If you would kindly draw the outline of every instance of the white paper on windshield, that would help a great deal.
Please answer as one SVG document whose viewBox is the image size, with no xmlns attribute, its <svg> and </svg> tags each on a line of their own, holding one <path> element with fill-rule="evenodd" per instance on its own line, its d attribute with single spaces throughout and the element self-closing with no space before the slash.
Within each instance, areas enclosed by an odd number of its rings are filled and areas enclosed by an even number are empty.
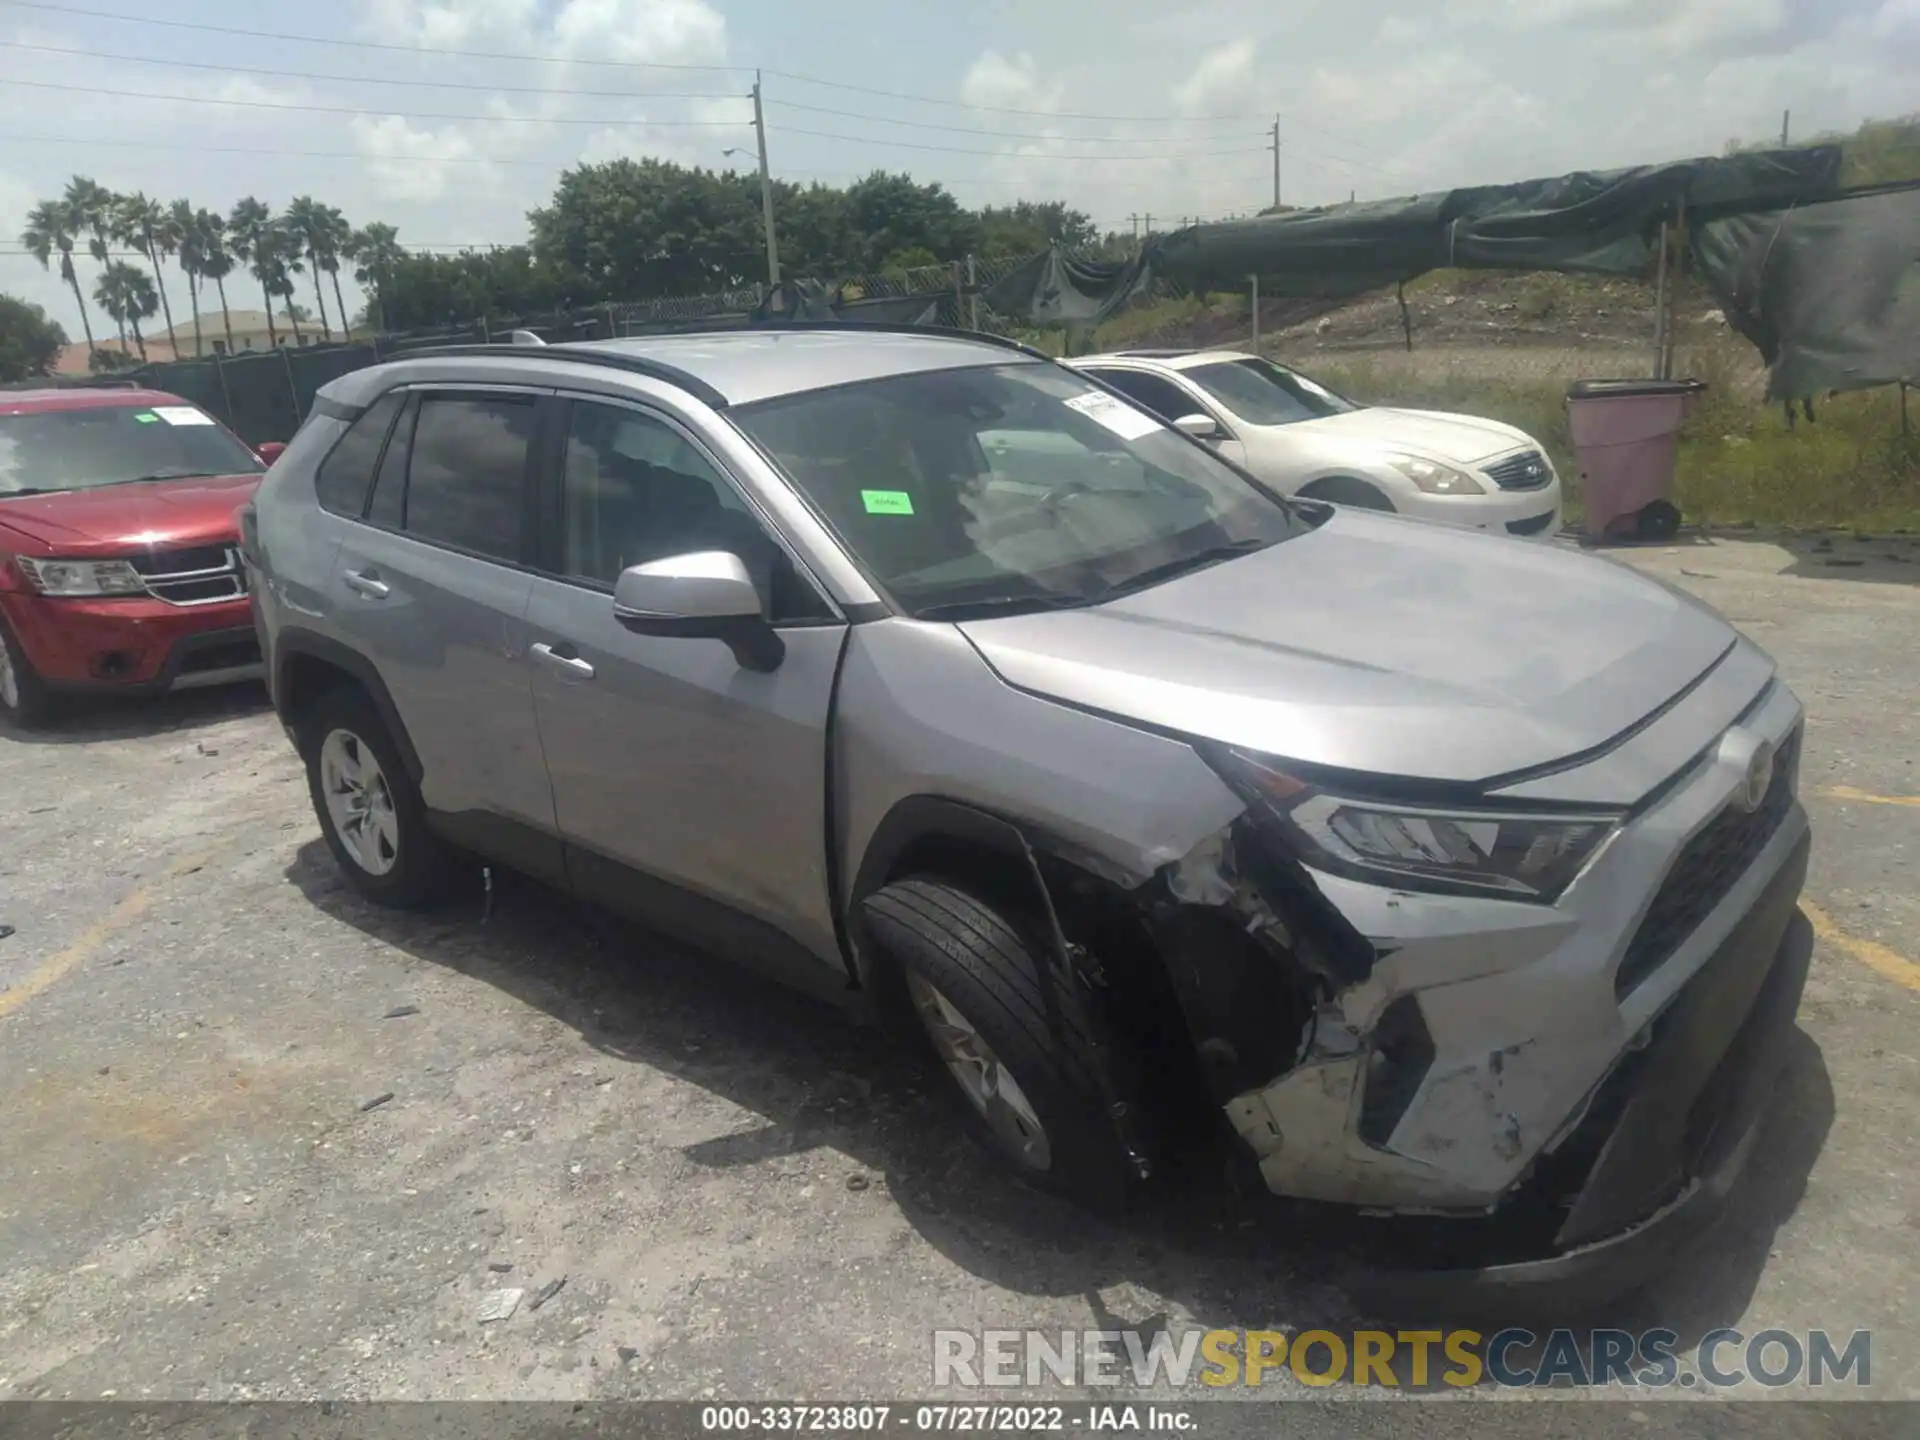
<svg viewBox="0 0 1920 1440">
<path fill-rule="evenodd" d="M 154 406 L 152 413 L 169 425 L 180 426 L 207 426 L 215 423 L 209 416 L 192 406 Z"/>
<path fill-rule="evenodd" d="M 1126 440 L 1137 439 L 1163 428 L 1159 421 L 1119 399 L 1101 392 L 1092 392 L 1068 399 L 1065 403 Z"/>
</svg>

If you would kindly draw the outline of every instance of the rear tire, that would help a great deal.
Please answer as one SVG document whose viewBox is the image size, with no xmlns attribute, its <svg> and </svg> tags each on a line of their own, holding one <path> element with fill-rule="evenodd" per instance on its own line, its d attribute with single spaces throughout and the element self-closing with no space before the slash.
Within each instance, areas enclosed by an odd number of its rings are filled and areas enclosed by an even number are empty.
<svg viewBox="0 0 1920 1440">
<path fill-rule="evenodd" d="M 1392 512 L 1396 509 L 1390 497 L 1373 485 L 1356 478 L 1340 476 L 1316 481 L 1298 491 L 1299 497 L 1370 510 Z"/>
<path fill-rule="evenodd" d="M 340 686 L 321 696 L 300 726 L 302 756 L 306 763 L 311 799 L 324 836 L 343 874 L 367 899 L 393 908 L 419 908 L 443 896 L 452 867 L 450 850 L 427 826 L 424 803 L 377 708 L 358 686 Z"/>
<path fill-rule="evenodd" d="M 0 618 L 0 723 L 20 731 L 37 729 L 52 719 L 56 706 L 56 699 L 39 676 L 5 620 Z"/>
<path fill-rule="evenodd" d="M 1095 1048 L 1114 1054 L 1113 1041 L 1076 979 L 1052 973 L 1041 947 L 1028 940 L 1012 922 L 973 896 L 940 879 L 924 876 L 896 881 L 867 898 L 862 911 L 874 943 L 901 968 L 893 1004 L 911 1012 L 904 1020 L 974 1138 L 1024 1182 L 1109 1212 L 1124 1205 L 1134 1186 L 1134 1171 L 1095 1074 Z"/>
<path fill-rule="evenodd" d="M 1635 526 L 1637 538 L 1643 541 L 1662 542 L 1672 539 L 1677 533 L 1681 519 L 1681 511 L 1669 501 L 1654 500 L 1637 512 Z"/>
</svg>

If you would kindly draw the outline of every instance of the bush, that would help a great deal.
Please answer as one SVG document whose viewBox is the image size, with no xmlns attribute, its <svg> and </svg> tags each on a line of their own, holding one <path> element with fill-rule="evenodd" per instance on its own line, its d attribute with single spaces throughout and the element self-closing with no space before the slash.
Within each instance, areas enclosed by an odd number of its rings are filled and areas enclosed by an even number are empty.
<svg viewBox="0 0 1920 1440">
<path fill-rule="evenodd" d="M 51 374 L 69 340 L 62 327 L 51 319 L 40 306 L 6 295 L 0 295 L 0 383 L 18 381 Z"/>
</svg>

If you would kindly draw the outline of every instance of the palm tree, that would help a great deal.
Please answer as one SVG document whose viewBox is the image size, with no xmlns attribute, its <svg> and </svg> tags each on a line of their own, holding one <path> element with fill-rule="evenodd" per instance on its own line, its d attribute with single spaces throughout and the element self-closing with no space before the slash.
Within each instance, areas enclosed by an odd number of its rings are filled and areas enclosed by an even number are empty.
<svg viewBox="0 0 1920 1440">
<path fill-rule="evenodd" d="M 350 324 L 340 287 L 339 274 L 342 260 L 351 258 L 354 232 L 338 207 L 326 207 L 326 245 L 317 261 L 328 273 L 335 297 L 337 313 L 341 322 L 343 342 L 350 340 Z"/>
<path fill-rule="evenodd" d="M 130 326 L 143 363 L 148 359 L 139 321 L 154 315 L 158 307 L 154 286 L 144 271 L 123 261 L 111 261 L 104 268 L 94 290 L 94 298 L 121 328 L 123 350 L 127 331 Z"/>
<path fill-rule="evenodd" d="M 77 175 L 71 178 L 63 198 L 76 231 L 84 230 L 88 237 L 88 249 L 103 271 L 109 260 L 112 219 L 116 198 L 113 193 L 90 178 Z"/>
<path fill-rule="evenodd" d="M 232 253 L 261 283 L 265 306 L 270 347 L 278 347 L 278 338 L 274 323 L 272 282 L 275 276 L 277 237 L 274 232 L 272 213 L 267 206 L 256 198 L 248 196 L 234 206 L 228 221 L 229 245 Z"/>
<path fill-rule="evenodd" d="M 388 323 L 386 300 L 388 288 L 396 268 L 407 256 L 397 239 L 397 227 L 374 221 L 353 235 L 350 249 L 356 263 L 354 273 L 356 281 L 370 289 L 373 294 L 378 326 L 384 328 Z"/>
<path fill-rule="evenodd" d="M 296 348 L 304 345 L 299 316 L 294 303 L 295 288 L 293 277 L 303 271 L 298 238 L 283 226 L 276 224 L 271 233 L 273 262 L 272 269 L 273 278 L 271 288 L 285 303 L 286 314 L 293 331 Z"/>
<path fill-rule="evenodd" d="M 204 353 L 200 309 L 198 299 L 202 275 L 203 239 L 198 228 L 198 218 L 191 201 L 180 199 L 172 202 L 168 212 L 168 224 L 178 236 L 177 249 L 180 268 L 188 279 L 192 312 L 196 359 Z"/>
<path fill-rule="evenodd" d="M 162 203 L 147 196 L 142 191 L 118 197 L 112 216 L 115 238 L 139 250 L 147 259 L 151 267 L 170 343 L 175 340 L 171 311 L 160 263 L 163 257 L 172 255 L 177 249 L 179 238 L 172 225 L 168 210 Z"/>
<path fill-rule="evenodd" d="M 318 314 L 325 338 L 330 343 L 332 338 L 321 282 L 323 256 L 331 251 L 333 246 L 329 207 L 308 196 L 298 196 L 290 203 L 282 221 L 291 242 L 290 252 L 296 257 L 303 254 L 311 266 Z M 344 312 L 341 317 L 344 326 Z"/>
<path fill-rule="evenodd" d="M 195 228 L 200 249 L 199 264 L 200 273 L 215 283 L 220 301 L 227 350 L 231 355 L 235 348 L 229 309 L 224 290 L 224 278 L 234 270 L 237 261 L 230 247 L 226 220 L 216 212 L 202 209 L 195 214 Z"/>
<path fill-rule="evenodd" d="M 45 269 L 52 269 L 52 255 L 58 251 L 60 278 L 71 288 L 80 312 L 89 354 L 96 352 L 88 310 L 72 259 L 72 252 L 78 227 L 69 205 L 63 199 L 40 202 L 30 213 L 20 239 L 22 244 Z"/>
</svg>

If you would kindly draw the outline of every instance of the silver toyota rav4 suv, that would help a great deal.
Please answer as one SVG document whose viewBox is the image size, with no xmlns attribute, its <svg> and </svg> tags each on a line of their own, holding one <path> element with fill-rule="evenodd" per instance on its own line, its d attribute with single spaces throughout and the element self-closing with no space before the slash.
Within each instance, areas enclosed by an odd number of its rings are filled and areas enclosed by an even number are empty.
<svg viewBox="0 0 1920 1440">
<path fill-rule="evenodd" d="M 1274 1193 L 1395 1213 L 1468 1218 L 1506 1239 L 1481 1278 L 1524 1285 L 1661 1260 L 1732 1184 L 1755 1136 L 1805 979 L 1808 824 L 1795 792 L 1803 709 L 1764 653 L 1695 601 L 1606 561 L 1323 503 L 1289 502 L 1101 384 L 1010 342 L 943 332 L 795 326 L 574 345 L 475 347 L 383 363 L 333 380 L 241 519 L 275 705 L 306 764 L 320 827 L 346 877 L 377 902 L 422 903 L 461 856 L 511 867 L 800 984 L 874 1006 L 923 1046 L 982 1142 L 1032 1182 L 1098 1204 L 1123 1199 L 1175 1141 L 1222 1119 Z"/>
</svg>

